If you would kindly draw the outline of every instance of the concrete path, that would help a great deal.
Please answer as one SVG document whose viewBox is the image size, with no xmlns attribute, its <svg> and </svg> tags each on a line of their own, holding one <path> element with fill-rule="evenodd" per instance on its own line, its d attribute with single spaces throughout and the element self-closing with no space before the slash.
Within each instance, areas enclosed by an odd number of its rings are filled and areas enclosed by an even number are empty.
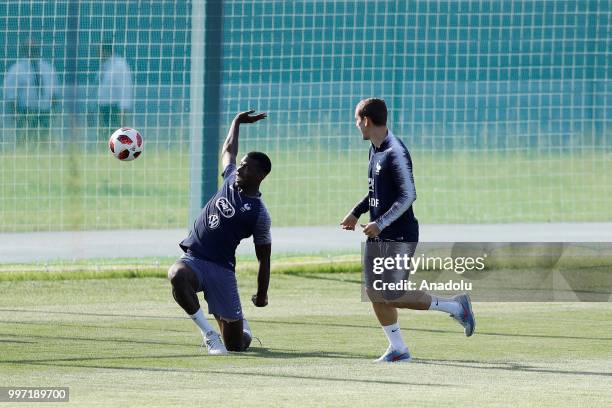
<svg viewBox="0 0 612 408">
<path fill-rule="evenodd" d="M 123 230 L 67 232 L 15 233 L 0 234 L 0 263 L 18 263 L 117 257 L 124 258 L 179 256 L 181 252 L 178 243 L 188 233 L 183 228 L 170 230 Z M 533 224 L 484 224 L 468 225 L 456 224 L 450 225 L 434 224 L 421 226 L 421 242 L 612 242 L 612 223 L 537 223 Z M 273 228 L 273 252 L 278 253 L 305 253 L 358 252 L 364 236 L 359 232 L 344 231 L 334 226 L 324 227 Z M 253 254 L 252 241 L 246 239 L 238 249 L 238 254 Z"/>
</svg>

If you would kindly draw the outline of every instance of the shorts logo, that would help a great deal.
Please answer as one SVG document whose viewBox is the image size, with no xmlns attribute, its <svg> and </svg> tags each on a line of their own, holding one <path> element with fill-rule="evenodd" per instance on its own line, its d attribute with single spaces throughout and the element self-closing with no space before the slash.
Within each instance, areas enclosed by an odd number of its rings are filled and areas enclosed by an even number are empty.
<svg viewBox="0 0 612 408">
<path fill-rule="evenodd" d="M 235 210 L 234 208 L 228 200 L 224 197 L 220 197 L 216 202 L 215 204 L 217 208 L 225 218 L 230 218 L 235 215 Z"/>
<path fill-rule="evenodd" d="M 208 227 L 211 229 L 215 229 L 219 226 L 220 222 L 219 216 L 215 214 L 212 214 L 208 216 Z"/>
</svg>

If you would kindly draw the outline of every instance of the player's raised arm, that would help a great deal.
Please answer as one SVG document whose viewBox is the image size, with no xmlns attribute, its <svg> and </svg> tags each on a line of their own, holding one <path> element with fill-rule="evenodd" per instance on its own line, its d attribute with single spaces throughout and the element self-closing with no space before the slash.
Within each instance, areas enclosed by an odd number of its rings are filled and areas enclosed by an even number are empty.
<svg viewBox="0 0 612 408">
<path fill-rule="evenodd" d="M 236 159 L 238 151 L 239 127 L 241 123 L 253 123 L 258 121 L 267 117 L 267 113 L 262 113 L 251 116 L 256 110 L 250 110 L 244 112 L 238 113 L 232 122 L 227 136 L 222 148 L 221 156 L 222 162 L 222 168 L 225 169 L 230 164 L 236 164 Z"/>
</svg>

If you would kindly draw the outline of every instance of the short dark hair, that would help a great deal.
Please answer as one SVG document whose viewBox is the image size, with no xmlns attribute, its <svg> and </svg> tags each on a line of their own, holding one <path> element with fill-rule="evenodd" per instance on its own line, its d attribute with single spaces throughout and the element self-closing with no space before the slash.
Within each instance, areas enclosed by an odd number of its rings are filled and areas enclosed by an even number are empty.
<svg viewBox="0 0 612 408">
<path fill-rule="evenodd" d="M 271 162 L 269 158 L 265 153 L 257 151 L 252 151 L 247 154 L 247 156 L 255 161 L 259 170 L 265 175 L 268 175 L 271 171 L 272 166 Z"/>
<path fill-rule="evenodd" d="M 385 101 L 383 99 L 375 98 L 368 98 L 363 100 L 359 104 L 358 115 L 362 118 L 368 117 L 374 125 L 379 126 L 385 126 L 387 122 L 387 109 Z"/>
</svg>

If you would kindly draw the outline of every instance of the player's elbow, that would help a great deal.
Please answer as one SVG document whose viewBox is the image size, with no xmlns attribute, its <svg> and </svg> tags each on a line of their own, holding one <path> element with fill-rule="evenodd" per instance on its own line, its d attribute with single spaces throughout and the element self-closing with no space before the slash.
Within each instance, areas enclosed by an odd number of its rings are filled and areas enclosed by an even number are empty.
<svg viewBox="0 0 612 408">
<path fill-rule="evenodd" d="M 416 191 L 412 190 L 405 190 L 401 192 L 399 202 L 401 203 L 401 207 L 406 209 L 410 207 L 416 199 L 417 198 Z"/>
</svg>

